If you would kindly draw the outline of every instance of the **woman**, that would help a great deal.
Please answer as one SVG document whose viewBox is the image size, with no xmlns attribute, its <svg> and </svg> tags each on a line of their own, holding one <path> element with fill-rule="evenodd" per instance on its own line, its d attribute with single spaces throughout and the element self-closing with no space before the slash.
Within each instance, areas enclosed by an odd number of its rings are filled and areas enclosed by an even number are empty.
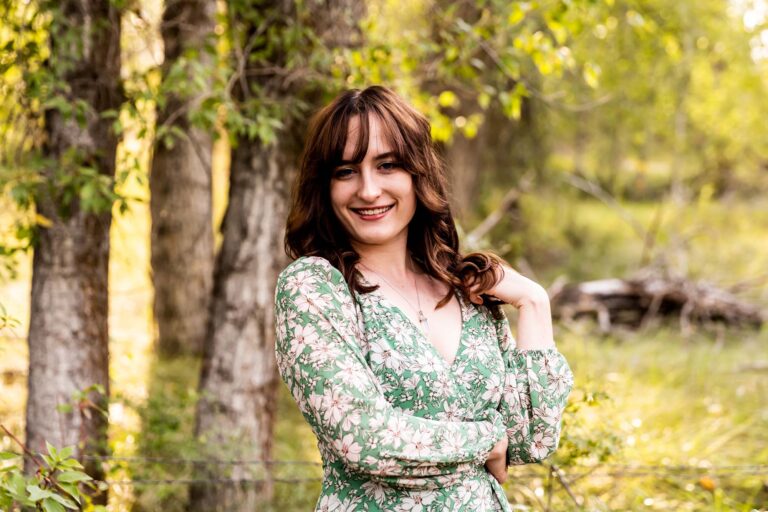
<svg viewBox="0 0 768 512">
<path fill-rule="evenodd" d="M 413 510 L 511 510 L 500 484 L 505 480 L 508 465 L 539 461 L 557 448 L 561 415 L 573 381 L 570 369 L 554 345 L 548 298 L 543 288 L 512 270 L 493 254 L 476 253 L 462 257 L 446 194 L 445 172 L 431 142 L 429 122 L 389 89 L 376 86 L 343 93 L 316 115 L 311 123 L 286 228 L 286 253 L 295 260 L 280 273 L 276 291 L 276 352 L 280 374 L 316 435 L 323 461 L 324 479 L 316 510 L 408 511 Z M 520 310 L 516 343 L 500 303 L 512 304 Z"/>
</svg>

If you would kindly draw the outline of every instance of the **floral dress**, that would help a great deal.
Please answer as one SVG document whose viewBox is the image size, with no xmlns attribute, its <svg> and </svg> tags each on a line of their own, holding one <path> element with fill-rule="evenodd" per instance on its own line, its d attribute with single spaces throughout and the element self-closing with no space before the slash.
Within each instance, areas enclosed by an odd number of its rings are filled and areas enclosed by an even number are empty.
<svg viewBox="0 0 768 512">
<path fill-rule="evenodd" d="M 462 334 L 454 362 L 449 364 L 406 315 L 377 291 L 357 295 L 361 307 L 357 306 L 341 272 L 322 257 L 304 255 L 287 266 L 279 275 L 275 295 L 276 317 L 276 353 L 280 374 L 316 436 L 323 463 L 323 486 L 315 511 L 512 511 L 502 488 L 483 466 L 493 446 L 506 434 L 509 440 L 508 458 L 511 465 L 540 461 L 557 449 L 562 412 L 574 380 L 568 364 L 556 348 L 523 351 L 515 348 L 507 317 L 495 321 L 488 308 L 471 303 L 456 289 L 462 313 Z"/>
</svg>

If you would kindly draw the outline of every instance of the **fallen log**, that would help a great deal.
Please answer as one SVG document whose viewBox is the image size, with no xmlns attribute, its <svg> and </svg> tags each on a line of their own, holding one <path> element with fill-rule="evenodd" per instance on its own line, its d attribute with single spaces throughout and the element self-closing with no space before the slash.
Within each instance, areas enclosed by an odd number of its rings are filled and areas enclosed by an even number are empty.
<svg viewBox="0 0 768 512">
<path fill-rule="evenodd" d="M 578 283 L 558 284 L 550 293 L 553 317 L 566 321 L 586 316 L 595 318 L 603 331 L 608 332 L 615 323 L 634 328 L 644 327 L 651 320 L 661 317 L 678 317 L 683 330 L 689 330 L 692 324 L 704 324 L 719 322 L 729 326 L 745 326 L 760 328 L 765 318 L 764 312 L 759 308 L 743 301 L 731 293 L 706 282 L 695 282 L 683 279 L 662 277 L 648 274 L 628 279 L 605 279 Z"/>
</svg>

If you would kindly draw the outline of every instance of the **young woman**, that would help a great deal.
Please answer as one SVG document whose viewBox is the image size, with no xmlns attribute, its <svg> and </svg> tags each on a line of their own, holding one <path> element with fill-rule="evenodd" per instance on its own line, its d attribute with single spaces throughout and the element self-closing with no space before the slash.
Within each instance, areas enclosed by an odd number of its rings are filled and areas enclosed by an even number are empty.
<svg viewBox="0 0 768 512">
<path fill-rule="evenodd" d="M 276 352 L 280 374 L 317 437 L 323 461 L 324 479 L 317 511 L 399 511 L 512 510 L 500 485 L 505 480 L 508 465 L 538 461 L 550 455 L 558 445 L 561 417 L 573 379 L 568 363 L 554 346 L 548 296 L 542 287 L 519 274 L 492 253 L 460 254 L 457 234 L 447 198 L 445 171 L 433 147 L 428 121 L 389 89 L 378 86 L 344 92 L 316 115 L 311 123 L 286 228 L 286 253 L 295 260 L 280 273 L 276 290 Z M 501 303 L 518 308 L 518 339 L 514 340 Z"/>
</svg>

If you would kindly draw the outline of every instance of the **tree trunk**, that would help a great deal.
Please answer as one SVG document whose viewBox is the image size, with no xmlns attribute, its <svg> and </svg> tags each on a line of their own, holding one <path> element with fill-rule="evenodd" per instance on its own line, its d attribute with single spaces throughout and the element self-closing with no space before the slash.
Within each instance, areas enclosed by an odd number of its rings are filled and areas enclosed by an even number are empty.
<svg viewBox="0 0 768 512">
<path fill-rule="evenodd" d="M 46 441 L 58 446 L 76 445 L 76 457 L 107 454 L 106 412 L 109 389 L 108 366 L 108 268 L 111 204 L 94 211 L 85 207 L 78 198 L 67 199 L 61 184 L 61 174 L 83 177 L 81 167 L 93 167 L 101 176 L 114 177 L 117 139 L 111 128 L 112 121 L 98 115 L 106 110 L 117 109 L 121 101 L 120 66 L 120 13 L 109 0 L 70 0 L 59 3 L 60 12 L 54 15 L 50 36 L 51 55 L 49 65 L 57 79 L 63 81 L 69 89 L 63 99 L 69 104 L 88 105 L 82 122 L 53 109 L 45 111 L 45 131 L 44 154 L 51 162 L 44 172 L 46 180 L 39 189 L 36 207 L 38 213 L 52 222 L 47 228 L 40 225 L 34 250 L 29 337 L 28 401 L 26 411 L 26 443 L 33 452 L 45 451 Z M 99 463 L 85 459 L 86 470 L 95 478 L 104 478 Z M 26 469 L 31 472 L 36 467 L 27 460 Z M 76 395 L 88 389 L 86 396 Z"/>
<path fill-rule="evenodd" d="M 284 119 L 284 127 L 277 137 L 277 142 L 269 145 L 239 137 L 232 151 L 229 202 L 223 225 L 223 244 L 216 261 L 212 302 L 200 388 L 201 398 L 198 404 L 196 432 L 216 458 L 249 461 L 271 459 L 278 376 L 274 354 L 274 289 L 278 273 L 288 262 L 282 250 L 289 186 L 293 180 L 306 120 Z M 271 467 L 265 464 L 244 463 L 229 465 L 214 465 L 208 476 L 236 479 L 242 482 L 192 486 L 190 511 L 249 511 L 261 509 L 273 494 Z M 309 14 L 303 18 L 311 21 L 317 37 L 328 46 L 349 45 L 360 39 L 357 24 L 364 12 L 364 3 L 353 0 L 331 0 L 308 4 Z M 279 77 L 264 78 L 265 74 L 246 70 L 243 80 L 247 85 L 240 100 L 246 100 L 254 84 L 275 103 L 286 104 L 300 100 L 316 108 L 323 92 Z M 282 0 L 263 7 L 280 13 L 274 19 L 289 20 L 295 15 L 293 2 Z M 283 67 L 285 56 L 277 52 L 266 66 Z"/>
<path fill-rule="evenodd" d="M 214 261 L 212 217 L 211 163 L 212 141 L 210 130 L 191 125 L 187 113 L 207 90 L 179 93 L 178 78 L 169 71 L 180 64 L 179 58 L 191 59 L 184 67 L 189 83 L 198 83 L 193 75 L 212 68 L 212 49 L 215 24 L 216 4 L 214 0 L 168 0 L 163 16 L 162 33 L 165 46 L 163 73 L 167 88 L 166 102 L 158 113 L 158 126 L 178 128 L 169 147 L 160 139 L 155 142 L 150 178 L 152 230 L 151 239 L 151 258 L 154 289 L 154 315 L 158 329 L 158 351 L 161 356 L 201 355 L 207 320 Z"/>
<path fill-rule="evenodd" d="M 223 224 L 224 241 L 217 259 L 209 337 L 211 351 L 205 358 L 201 381 L 201 399 L 198 406 L 197 432 L 221 459 L 258 460 L 271 459 L 277 376 L 274 348 L 273 296 L 276 276 L 285 263 L 280 251 L 287 201 L 286 171 L 295 165 L 293 156 L 277 145 L 266 149 L 260 144 L 243 141 L 232 152 L 229 205 Z M 220 477 L 242 480 L 265 480 L 264 484 L 218 484 L 214 487 L 194 488 L 191 501 L 192 510 L 258 510 L 260 500 L 269 499 L 272 493 L 265 465 L 244 464 L 220 467 L 231 471 L 218 473 Z"/>
</svg>

